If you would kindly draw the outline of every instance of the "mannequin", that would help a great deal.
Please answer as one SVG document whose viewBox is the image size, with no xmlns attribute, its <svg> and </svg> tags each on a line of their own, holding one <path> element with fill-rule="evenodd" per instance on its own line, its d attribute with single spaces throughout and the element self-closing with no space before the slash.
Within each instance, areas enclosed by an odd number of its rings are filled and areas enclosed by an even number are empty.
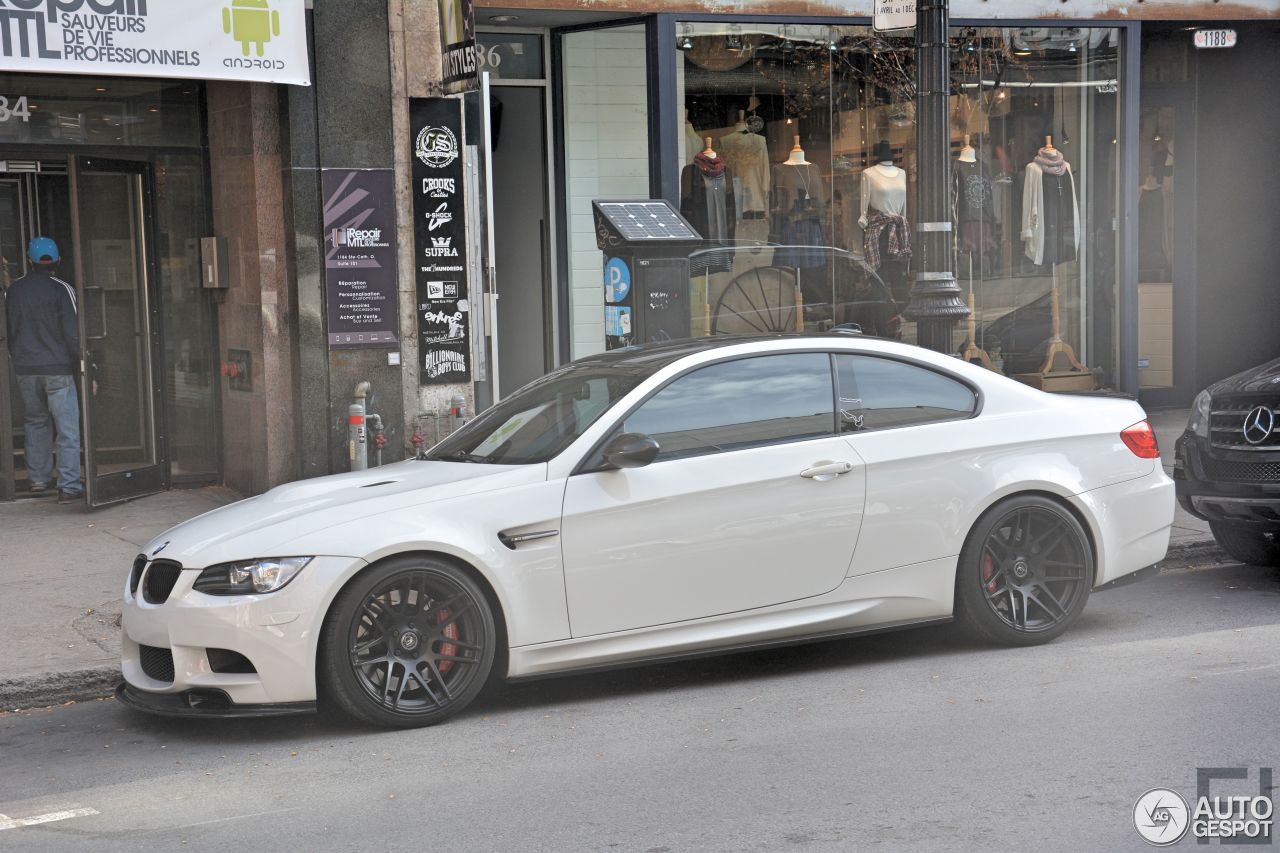
<svg viewBox="0 0 1280 853">
<path fill-rule="evenodd" d="M 685 113 L 684 131 L 685 163 L 692 163 L 693 159 L 702 147 L 702 140 L 689 119 L 689 112 L 686 108 Z"/>
<path fill-rule="evenodd" d="M 967 133 L 964 137 L 964 145 L 953 168 L 952 205 L 957 234 L 957 248 L 960 253 L 981 258 L 998 250 L 995 238 L 996 215 L 993 198 L 994 194 L 992 176 L 989 164 L 978 160 L 975 148 L 970 143 L 970 137 Z"/>
<path fill-rule="evenodd" d="M 724 159 L 714 150 L 711 137 L 704 137 L 704 148 L 695 155 L 693 163 L 681 171 L 681 212 L 704 239 L 713 244 L 733 240 L 735 220 L 733 213 L 735 209 L 733 176 Z M 729 269 L 732 265 L 731 252 L 726 252 L 712 260 L 708 271 L 712 272 Z"/>
<path fill-rule="evenodd" d="M 1025 246 L 1025 254 L 1034 264 L 1051 266 L 1075 259 L 1080 244 L 1080 226 L 1074 179 L 1070 165 L 1053 146 L 1051 136 L 1046 136 L 1046 143 L 1026 169 L 1024 183 L 1022 236 Z"/>
<path fill-rule="evenodd" d="M 796 135 L 788 158 L 784 163 L 774 166 L 772 172 L 772 189 L 773 233 L 775 242 L 790 246 L 825 246 L 823 227 L 826 203 L 823 176 L 816 166 L 808 162 L 800 142 L 800 136 Z M 775 265 L 805 268 L 824 265 L 826 252 L 800 249 L 782 249 L 775 254 Z"/>
<path fill-rule="evenodd" d="M 863 228 L 864 258 L 873 269 L 880 269 L 883 264 L 889 266 L 883 276 L 891 288 L 901 289 L 911 251 L 910 242 L 910 230 L 905 218 L 907 189 L 906 172 L 893 164 L 891 145 L 883 139 L 872 150 L 877 163 L 863 172 L 861 183 L 862 214 L 858 222 Z"/>
<path fill-rule="evenodd" d="M 768 206 L 770 183 L 768 145 L 763 137 L 750 131 L 744 110 L 739 110 L 734 132 L 720 138 L 721 153 L 734 176 L 737 219 L 764 219 Z"/>
<path fill-rule="evenodd" d="M 868 220 L 868 210 L 872 208 L 893 215 L 904 216 L 906 211 L 907 184 L 905 171 L 893 164 L 892 149 L 888 142 L 881 140 L 872 151 L 876 164 L 862 173 L 860 225 L 866 229 Z"/>
</svg>

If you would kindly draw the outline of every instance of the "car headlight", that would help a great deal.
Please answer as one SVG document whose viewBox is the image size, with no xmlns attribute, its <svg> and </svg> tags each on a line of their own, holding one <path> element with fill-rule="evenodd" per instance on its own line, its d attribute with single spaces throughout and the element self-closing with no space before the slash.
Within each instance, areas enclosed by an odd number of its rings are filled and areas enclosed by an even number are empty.
<svg viewBox="0 0 1280 853">
<path fill-rule="evenodd" d="M 1209 435 L 1209 427 L 1211 403 L 1211 395 L 1207 390 L 1199 393 L 1193 403 L 1187 426 L 1187 431 L 1207 439 Z"/>
<path fill-rule="evenodd" d="M 275 591 L 287 585 L 313 558 L 308 557 L 274 557 L 220 564 L 204 569 L 194 583 L 193 588 L 198 591 L 213 595 L 261 594 Z"/>
</svg>

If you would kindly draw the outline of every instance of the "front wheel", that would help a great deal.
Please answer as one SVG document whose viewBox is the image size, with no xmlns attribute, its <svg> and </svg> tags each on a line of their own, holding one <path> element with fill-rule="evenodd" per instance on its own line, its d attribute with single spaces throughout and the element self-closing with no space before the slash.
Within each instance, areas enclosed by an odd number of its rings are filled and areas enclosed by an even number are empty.
<svg viewBox="0 0 1280 853">
<path fill-rule="evenodd" d="M 1248 527 L 1211 522 L 1210 527 L 1215 540 L 1233 558 L 1243 563 L 1265 567 L 1280 567 L 1280 534 L 1266 532 Z"/>
<path fill-rule="evenodd" d="M 1033 645 L 1048 642 L 1065 631 L 1082 613 L 1094 578 L 1093 556 L 1086 533 L 1076 517 L 1052 499 L 1025 494 L 1000 502 L 977 521 L 963 549 L 957 571 L 956 605 L 959 618 L 981 639 L 1011 645 Z"/>
<path fill-rule="evenodd" d="M 326 693 L 342 711 L 362 721 L 386 727 L 418 727 L 436 724 L 464 709 L 484 687 L 494 662 L 497 635 L 494 616 L 483 592 L 471 577 L 452 563 L 429 557 L 401 557 L 376 565 L 356 576 L 337 597 L 323 628 L 320 680 Z"/>
</svg>

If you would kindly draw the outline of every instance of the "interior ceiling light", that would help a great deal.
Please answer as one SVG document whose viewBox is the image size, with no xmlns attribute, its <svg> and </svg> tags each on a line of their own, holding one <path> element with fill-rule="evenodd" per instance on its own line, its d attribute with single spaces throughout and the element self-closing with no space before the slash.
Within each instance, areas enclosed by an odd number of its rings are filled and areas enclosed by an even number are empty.
<svg viewBox="0 0 1280 853">
<path fill-rule="evenodd" d="M 488 21 L 496 23 L 508 23 L 519 19 L 519 16 L 514 14 L 499 14 L 495 15 L 490 15 Z"/>
</svg>

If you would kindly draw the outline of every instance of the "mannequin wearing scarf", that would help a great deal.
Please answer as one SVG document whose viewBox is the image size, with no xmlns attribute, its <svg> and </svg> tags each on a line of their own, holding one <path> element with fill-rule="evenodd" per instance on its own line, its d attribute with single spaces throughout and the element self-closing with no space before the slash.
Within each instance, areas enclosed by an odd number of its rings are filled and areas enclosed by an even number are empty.
<svg viewBox="0 0 1280 853">
<path fill-rule="evenodd" d="M 712 248 L 717 244 L 728 244 L 733 240 L 735 229 L 735 207 L 733 177 L 723 157 L 718 156 L 708 147 L 696 155 L 692 164 L 683 168 L 681 176 L 681 213 Z M 732 266 L 732 252 L 724 251 L 708 257 L 708 272 L 729 270 Z"/>
<path fill-rule="evenodd" d="M 1039 150 L 1033 161 L 1027 165 L 1024 181 L 1022 237 L 1026 256 L 1036 265 L 1052 265 L 1076 259 L 1080 241 L 1080 226 L 1074 179 L 1071 167 L 1050 143 Z"/>
</svg>

